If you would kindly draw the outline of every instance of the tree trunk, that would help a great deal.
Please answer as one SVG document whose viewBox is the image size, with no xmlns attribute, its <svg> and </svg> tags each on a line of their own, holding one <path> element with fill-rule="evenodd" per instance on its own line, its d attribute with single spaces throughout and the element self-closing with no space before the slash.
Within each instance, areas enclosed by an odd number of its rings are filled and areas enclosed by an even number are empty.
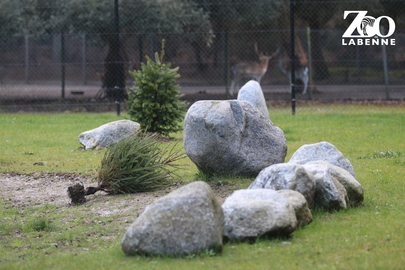
<svg viewBox="0 0 405 270">
<path fill-rule="evenodd" d="M 120 48 L 119 54 L 118 65 L 117 66 L 116 59 L 115 44 L 112 40 L 109 44 L 109 48 L 107 56 L 105 60 L 104 69 L 104 75 L 102 81 L 102 86 L 104 90 L 105 88 L 106 93 L 106 97 L 111 100 L 115 100 L 116 96 L 117 86 L 119 89 L 120 100 L 128 99 L 127 93 L 125 87 L 125 78 L 123 50 Z"/>
<path fill-rule="evenodd" d="M 201 45 L 204 42 L 202 41 L 195 41 L 197 42 L 192 42 L 192 44 L 191 44 L 196 58 L 198 70 L 202 72 L 203 71 L 205 71 L 207 67 L 203 62 L 202 55 L 203 49 Z"/>
<path fill-rule="evenodd" d="M 327 79 L 329 76 L 328 68 L 325 62 L 322 51 L 322 41 L 321 28 L 319 24 L 317 23 L 312 23 L 311 25 L 310 23 L 311 33 L 311 50 L 313 70 L 314 74 L 313 73 L 313 78 L 318 80 Z"/>
</svg>

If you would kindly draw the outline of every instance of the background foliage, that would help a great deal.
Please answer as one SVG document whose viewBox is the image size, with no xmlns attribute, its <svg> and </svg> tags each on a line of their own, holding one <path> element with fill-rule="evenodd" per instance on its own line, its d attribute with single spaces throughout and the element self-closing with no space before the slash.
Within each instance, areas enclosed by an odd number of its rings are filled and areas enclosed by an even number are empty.
<svg viewBox="0 0 405 270">
<path fill-rule="evenodd" d="M 257 41 L 260 52 L 271 54 L 279 48 L 287 48 L 289 43 L 289 0 L 252 0 L 248 1 L 230 0 L 223 1 L 215 0 L 119 0 L 120 43 L 117 58 L 114 23 L 114 1 L 76 0 L 3 0 L 0 4 L 0 21 L 2 25 L 0 32 L 0 104 L 6 109 L 16 105 L 36 104 L 42 102 L 84 103 L 96 106 L 102 110 L 115 101 L 115 95 L 110 93 L 108 100 L 99 100 L 98 91 L 111 92 L 117 86 L 122 89 L 134 82 L 127 70 L 139 69 L 146 56 L 159 51 L 161 38 L 167 39 L 166 61 L 178 66 L 182 76 L 179 82 L 184 93 L 203 93 L 214 87 L 216 94 L 225 92 L 232 76 L 230 66 L 238 61 L 259 61 L 253 46 Z M 357 99 L 403 99 L 405 35 L 402 30 L 405 26 L 403 1 L 393 0 L 319 1 L 295 0 L 296 40 L 307 59 L 311 58 L 314 87 L 315 99 L 323 101 Z M 343 10 L 368 10 L 368 14 L 375 17 L 390 16 L 396 21 L 395 46 L 387 46 L 388 82 L 392 95 L 387 95 L 383 67 L 382 46 L 341 46 L 341 37 L 353 18 L 343 19 Z M 271 59 L 267 73 L 262 80 L 263 90 L 281 95 L 269 98 L 289 102 L 288 79 L 277 67 L 278 59 Z M 345 85 L 358 86 L 373 85 L 373 95 L 356 96 L 354 91 L 345 91 Z M 371 92 L 369 87 L 357 87 L 357 91 Z M 332 96 L 325 85 L 336 86 Z M 299 99 L 306 100 L 310 96 L 298 96 Z M 58 104 L 51 103 L 55 109 Z"/>
</svg>

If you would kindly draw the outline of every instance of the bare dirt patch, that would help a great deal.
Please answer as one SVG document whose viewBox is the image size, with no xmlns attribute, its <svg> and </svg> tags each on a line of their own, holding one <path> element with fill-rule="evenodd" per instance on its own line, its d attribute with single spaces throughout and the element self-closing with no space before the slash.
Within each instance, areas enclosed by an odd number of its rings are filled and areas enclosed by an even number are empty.
<svg viewBox="0 0 405 270">
<path fill-rule="evenodd" d="M 0 184 L 2 188 L 0 190 L 0 195 L 7 203 L 11 203 L 17 207 L 40 206 L 47 204 L 52 204 L 61 206 L 64 205 L 69 206 L 69 199 L 66 192 L 68 186 L 77 181 L 83 182 L 85 184 L 91 184 L 91 179 L 86 177 L 69 174 L 58 174 L 34 173 L 25 175 L 12 173 L 10 174 L 4 174 L 0 176 Z"/>
<path fill-rule="evenodd" d="M 8 173 L 0 175 L 0 197 L 4 200 L 7 205 L 21 209 L 28 207 L 43 206 L 48 204 L 63 207 L 72 207 L 71 202 L 68 196 L 67 191 L 68 187 L 80 182 L 86 187 L 97 185 L 96 181 L 88 176 L 78 175 L 67 173 L 42 173 L 22 174 Z M 136 216 L 143 212 L 146 206 L 152 203 L 158 198 L 167 194 L 181 186 L 187 184 L 183 182 L 176 182 L 163 190 L 124 195 L 108 195 L 103 192 L 98 192 L 93 195 L 86 196 L 86 202 L 91 208 L 92 212 L 99 216 L 108 216 L 120 213 L 129 213 Z M 220 203 L 233 192 L 236 186 L 231 184 L 222 183 L 210 183 Z"/>
</svg>

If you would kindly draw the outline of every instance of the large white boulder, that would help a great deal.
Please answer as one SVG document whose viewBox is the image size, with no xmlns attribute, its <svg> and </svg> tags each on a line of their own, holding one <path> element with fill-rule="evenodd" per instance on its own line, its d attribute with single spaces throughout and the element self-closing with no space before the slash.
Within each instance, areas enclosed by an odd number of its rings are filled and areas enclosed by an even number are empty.
<svg viewBox="0 0 405 270">
<path fill-rule="evenodd" d="M 130 136 L 136 133 L 140 130 L 140 124 L 136 122 L 129 120 L 119 120 L 117 121 L 111 122 L 94 129 L 87 131 L 81 133 L 78 137 L 79 142 L 84 146 L 86 150 L 91 149 L 105 148 L 115 144 L 121 140 Z"/>
<path fill-rule="evenodd" d="M 217 101 L 209 100 L 195 102 L 189 109 L 185 117 L 184 128 L 184 145 L 186 153 L 201 171 L 207 173 L 250 176 L 256 176 L 264 168 L 273 164 L 283 162 L 287 151 L 287 146 L 285 137 L 283 131 L 272 123 L 268 117 L 264 116 L 262 112 L 250 102 L 237 100 Z"/>
<path fill-rule="evenodd" d="M 289 163 L 304 164 L 311 161 L 317 161 L 319 160 L 328 162 L 334 165 L 342 168 L 346 170 L 355 177 L 355 172 L 353 167 L 350 161 L 346 158 L 344 156 L 333 144 L 323 141 L 325 142 L 321 142 L 313 144 L 307 144 L 300 147 L 292 156 L 289 161 Z"/>
<path fill-rule="evenodd" d="M 264 115 L 268 117 L 269 115 L 268 109 L 266 103 L 266 102 L 262 89 L 260 85 L 257 81 L 253 80 L 251 80 L 245 84 L 239 91 L 237 96 L 237 100 L 241 100 L 250 102 L 258 108 Z"/>
<path fill-rule="evenodd" d="M 122 249 L 128 255 L 144 254 L 149 255 L 176 256 L 181 256 L 203 252 L 207 250 L 212 250 L 215 252 L 221 252 L 223 245 L 222 241 L 223 221 L 223 211 L 212 190 L 208 184 L 201 181 L 197 181 L 182 187 L 159 199 L 152 204 L 146 207 L 144 211 L 127 230 L 122 240 Z"/>
</svg>

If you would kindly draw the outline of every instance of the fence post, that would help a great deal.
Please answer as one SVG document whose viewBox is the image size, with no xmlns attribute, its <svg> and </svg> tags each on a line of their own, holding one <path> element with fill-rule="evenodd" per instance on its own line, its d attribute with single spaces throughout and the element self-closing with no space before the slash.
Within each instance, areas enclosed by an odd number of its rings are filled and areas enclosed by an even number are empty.
<svg viewBox="0 0 405 270">
<path fill-rule="evenodd" d="M 29 36 L 27 35 L 25 35 L 25 81 L 28 85 L 29 81 Z"/>
<path fill-rule="evenodd" d="M 224 36 L 223 40 L 224 40 L 224 63 L 224 79 L 226 87 L 226 98 L 229 98 L 230 96 L 229 81 L 230 70 L 229 65 L 229 35 L 227 30 L 226 29 L 224 33 L 223 31 Z M 237 91 L 239 90 L 238 88 Z"/>
<path fill-rule="evenodd" d="M 86 34 L 82 34 L 82 66 L 83 80 L 83 84 L 87 85 L 87 60 L 86 62 L 87 54 L 87 49 L 86 38 Z"/>
<path fill-rule="evenodd" d="M 355 46 L 356 52 L 356 73 L 355 71 L 356 75 L 356 82 L 360 82 L 360 54 L 360 50 L 359 45 L 356 44 Z"/>
<path fill-rule="evenodd" d="M 120 116 L 120 97 L 121 91 L 120 84 L 120 71 L 119 73 L 120 68 L 119 45 L 120 47 L 119 34 L 119 17 L 118 0 L 114 0 L 114 19 L 115 39 L 115 57 L 116 65 L 115 63 L 116 73 L 115 71 L 116 77 L 116 84 L 115 88 L 116 94 L 116 100 L 115 102 L 117 106 L 116 108 L 117 110 L 117 116 Z"/>
<path fill-rule="evenodd" d="M 138 39 L 139 53 L 139 66 L 138 66 L 140 70 L 141 63 L 143 62 L 143 37 L 140 33 L 140 35 L 138 35 Z M 134 69 L 136 69 L 135 66 L 134 64 Z"/>
<path fill-rule="evenodd" d="M 294 15 L 294 0 L 290 0 L 290 53 L 291 79 L 291 83 L 290 87 L 291 91 L 292 113 L 292 115 L 295 115 L 296 108 L 295 89 L 295 42 Z"/>
<path fill-rule="evenodd" d="M 66 73 L 65 66 L 65 40 L 64 31 L 62 31 L 61 34 L 61 98 L 64 99 L 65 97 L 65 77 Z"/>
<path fill-rule="evenodd" d="M 307 35 L 308 53 L 308 63 L 309 75 L 309 79 L 308 96 L 309 100 L 312 100 L 312 87 L 313 83 L 312 72 L 312 62 L 311 43 L 311 32 L 310 27 L 307 27 Z"/>
<path fill-rule="evenodd" d="M 388 100 L 390 99 L 389 90 L 388 72 L 387 59 L 386 47 L 385 44 L 381 44 L 382 48 L 382 57 L 383 63 L 384 79 L 385 89 L 386 99 Z M 382 26 L 380 32 L 383 33 L 385 33 L 385 30 Z"/>
</svg>

